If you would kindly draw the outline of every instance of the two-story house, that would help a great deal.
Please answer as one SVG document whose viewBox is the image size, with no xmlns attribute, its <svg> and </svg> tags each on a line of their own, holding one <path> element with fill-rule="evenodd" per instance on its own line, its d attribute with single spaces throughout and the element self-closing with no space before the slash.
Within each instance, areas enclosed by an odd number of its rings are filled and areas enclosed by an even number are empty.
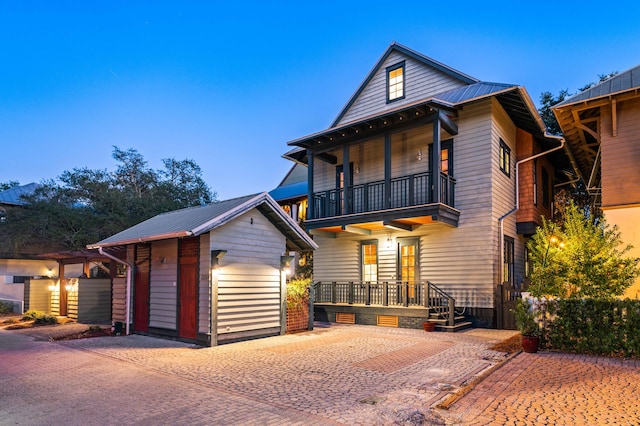
<svg viewBox="0 0 640 426">
<path fill-rule="evenodd" d="M 601 207 L 608 224 L 617 226 L 625 243 L 635 246 L 628 255 L 640 257 L 640 167 L 640 66 L 636 66 L 565 100 L 552 108 L 565 136 L 590 193 Z M 628 289 L 625 296 L 637 299 L 640 295 L 640 278 Z"/>
<path fill-rule="evenodd" d="M 428 317 L 439 317 L 443 328 L 454 328 L 454 310 L 482 326 L 507 326 L 509 293 L 501 289 L 519 289 L 527 275 L 525 244 L 543 216 L 551 217 L 553 186 L 558 176 L 552 164 L 564 159 L 562 139 L 545 136 L 545 128 L 526 90 L 519 85 L 483 82 L 397 43 L 391 44 L 327 129 L 287 142 L 292 148 L 284 157 L 307 166 L 308 208 L 305 226 L 319 246 L 314 255 L 315 307 L 316 319 L 417 328 Z"/>
</svg>

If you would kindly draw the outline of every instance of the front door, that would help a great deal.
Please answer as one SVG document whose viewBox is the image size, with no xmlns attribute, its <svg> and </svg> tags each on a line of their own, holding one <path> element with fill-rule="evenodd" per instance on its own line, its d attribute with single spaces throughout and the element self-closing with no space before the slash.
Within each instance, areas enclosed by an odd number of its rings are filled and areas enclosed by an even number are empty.
<svg viewBox="0 0 640 426">
<path fill-rule="evenodd" d="M 179 246 L 179 267 L 178 318 L 178 333 L 180 337 L 195 339 L 197 331 L 198 282 L 199 237 L 180 239 Z"/>
<path fill-rule="evenodd" d="M 403 288 L 402 295 L 406 294 L 408 303 L 412 304 L 418 303 L 418 295 L 416 288 L 419 278 L 419 266 L 418 239 L 413 238 L 409 239 L 398 239 L 398 274 Z"/>
<path fill-rule="evenodd" d="M 148 331 L 149 319 L 149 297 L 150 289 L 149 285 L 150 279 L 150 245 L 140 245 L 136 247 L 134 284 L 133 329 L 136 331 L 140 331 L 144 332 Z"/>
</svg>

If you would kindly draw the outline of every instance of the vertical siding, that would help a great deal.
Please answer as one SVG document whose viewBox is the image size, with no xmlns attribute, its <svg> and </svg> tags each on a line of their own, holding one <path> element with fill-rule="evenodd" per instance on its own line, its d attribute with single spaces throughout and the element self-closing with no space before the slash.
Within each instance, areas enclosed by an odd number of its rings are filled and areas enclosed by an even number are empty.
<svg viewBox="0 0 640 426">
<path fill-rule="evenodd" d="M 200 266 L 198 312 L 198 332 L 206 334 L 210 332 L 211 324 L 211 278 L 210 269 L 211 265 L 210 258 L 210 234 L 207 233 L 200 236 Z"/>
<path fill-rule="evenodd" d="M 602 204 L 604 208 L 614 206 L 634 204 L 640 203 L 640 146 L 640 99 L 635 99 L 622 102 L 617 105 L 617 119 L 618 123 L 617 136 L 612 136 L 612 113 L 611 106 L 601 107 L 601 146 Z"/>
<path fill-rule="evenodd" d="M 177 318 L 177 239 L 165 240 L 152 243 L 151 254 L 152 252 L 150 287 L 150 317 L 149 326 L 154 327 L 172 330 L 176 330 Z M 163 258 L 167 259 L 164 265 L 157 260 Z"/>
<path fill-rule="evenodd" d="M 374 114 L 379 114 L 432 96 L 439 93 L 465 85 L 465 84 L 437 70 L 398 52 L 393 52 L 385 61 L 375 73 L 373 77 L 344 115 L 338 124 L 346 123 Z M 405 98 L 401 100 L 387 104 L 386 87 L 386 68 L 405 60 Z"/>
<path fill-rule="evenodd" d="M 286 249 L 285 238 L 261 213 L 254 209 L 212 232 L 210 238 L 210 250 L 228 250 L 220 263 L 222 268 L 218 278 L 217 334 L 232 333 L 278 327 L 282 325 L 281 309 L 280 257 Z"/>
</svg>

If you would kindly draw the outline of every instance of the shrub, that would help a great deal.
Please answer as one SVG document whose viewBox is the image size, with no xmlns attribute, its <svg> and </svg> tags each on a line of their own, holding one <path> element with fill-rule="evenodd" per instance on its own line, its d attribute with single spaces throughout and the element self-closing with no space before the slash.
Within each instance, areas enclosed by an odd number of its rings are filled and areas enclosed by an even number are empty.
<svg viewBox="0 0 640 426">
<path fill-rule="evenodd" d="M 311 283 L 311 279 L 299 279 L 295 280 L 292 280 L 287 283 L 287 305 L 288 309 L 296 309 L 307 303 L 308 299 L 309 291 L 309 287 Z"/>
<path fill-rule="evenodd" d="M 54 316 L 49 314 L 45 314 L 43 312 L 40 316 L 36 317 L 34 322 L 35 324 L 44 325 L 51 325 L 56 324 L 58 323 L 58 319 Z"/>
<path fill-rule="evenodd" d="M 34 310 L 27 310 L 29 311 L 25 312 L 22 318 L 23 321 L 35 320 L 38 316 L 44 315 L 44 313 L 40 311 Z"/>
<path fill-rule="evenodd" d="M 7 314 L 12 312 L 13 310 L 13 304 L 9 302 L 0 301 L 0 314 Z"/>
<path fill-rule="evenodd" d="M 556 316 L 549 328 L 551 347 L 557 350 L 598 355 L 619 355 L 629 357 L 640 357 L 640 337 L 637 332 L 640 327 L 640 301 L 627 299 L 623 300 L 615 299 L 565 299 L 558 301 L 558 308 Z"/>
</svg>

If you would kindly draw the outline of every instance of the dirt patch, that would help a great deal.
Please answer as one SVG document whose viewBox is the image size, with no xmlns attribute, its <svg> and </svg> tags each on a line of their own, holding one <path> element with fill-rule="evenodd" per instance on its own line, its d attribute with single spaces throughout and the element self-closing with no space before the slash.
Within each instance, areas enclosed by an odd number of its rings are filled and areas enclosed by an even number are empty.
<svg viewBox="0 0 640 426">
<path fill-rule="evenodd" d="M 522 347 L 521 342 L 521 334 L 516 334 L 509 338 L 495 344 L 488 349 L 501 352 L 514 353 L 520 351 Z"/>
<path fill-rule="evenodd" d="M 110 328 L 97 328 L 89 327 L 88 329 L 79 333 L 76 333 L 64 335 L 59 335 L 51 338 L 52 341 L 62 341 L 88 338 L 95 337 L 111 336 L 113 335 Z"/>
</svg>

